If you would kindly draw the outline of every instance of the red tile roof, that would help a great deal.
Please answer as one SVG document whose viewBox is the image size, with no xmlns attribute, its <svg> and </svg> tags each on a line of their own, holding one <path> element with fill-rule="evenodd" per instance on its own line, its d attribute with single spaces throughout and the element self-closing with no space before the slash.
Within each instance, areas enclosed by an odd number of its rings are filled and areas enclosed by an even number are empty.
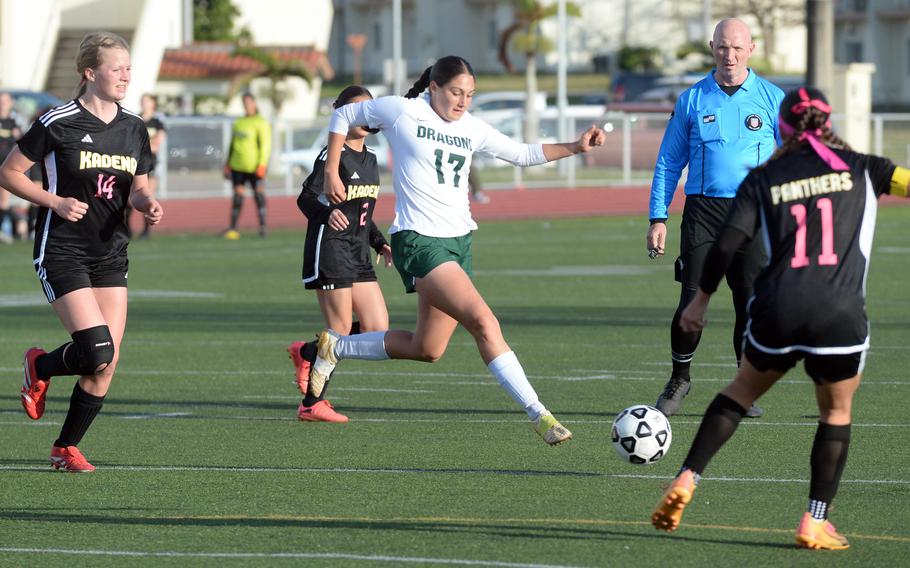
<svg viewBox="0 0 910 568">
<path fill-rule="evenodd" d="M 238 75 L 257 74 L 264 70 L 263 65 L 252 58 L 242 55 L 232 56 L 234 48 L 232 44 L 212 42 L 208 43 L 198 43 L 183 48 L 166 50 L 159 70 L 159 80 L 229 79 Z M 328 79 L 333 76 L 334 72 L 325 53 L 317 50 L 311 46 L 275 47 L 262 47 L 283 61 L 298 61 L 314 74 Z"/>
</svg>

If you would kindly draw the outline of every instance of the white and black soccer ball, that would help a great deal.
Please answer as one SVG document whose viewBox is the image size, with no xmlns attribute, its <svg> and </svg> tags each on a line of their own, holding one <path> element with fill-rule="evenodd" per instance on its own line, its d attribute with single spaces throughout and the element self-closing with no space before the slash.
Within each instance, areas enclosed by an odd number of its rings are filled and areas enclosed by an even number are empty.
<svg viewBox="0 0 910 568">
<path fill-rule="evenodd" d="M 636 465 L 644 465 L 654 463 L 658 461 L 667 454 L 672 442 L 672 432 L 669 422 L 664 414 L 654 407 L 645 405 L 635 405 L 622 410 L 615 419 L 612 426 L 612 440 L 614 448 L 622 458 Z"/>
</svg>

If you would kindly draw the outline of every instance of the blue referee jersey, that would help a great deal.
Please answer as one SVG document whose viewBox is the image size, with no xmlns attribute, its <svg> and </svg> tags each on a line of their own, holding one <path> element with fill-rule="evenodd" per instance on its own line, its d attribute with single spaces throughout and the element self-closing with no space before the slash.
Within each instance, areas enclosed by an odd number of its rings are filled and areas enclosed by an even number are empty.
<svg viewBox="0 0 910 568">
<path fill-rule="evenodd" d="M 734 198 L 738 187 L 749 171 L 767 160 L 772 154 L 780 141 L 778 126 L 779 107 L 784 95 L 781 89 L 760 77 L 750 69 L 746 80 L 733 95 L 727 95 L 716 82 L 713 69 L 706 77 L 681 94 L 670 117 L 661 145 L 652 181 L 649 212 L 650 219 L 665 219 L 683 169 L 688 165 L 689 169 L 685 189 L 686 195 L 726 198 Z"/>
</svg>

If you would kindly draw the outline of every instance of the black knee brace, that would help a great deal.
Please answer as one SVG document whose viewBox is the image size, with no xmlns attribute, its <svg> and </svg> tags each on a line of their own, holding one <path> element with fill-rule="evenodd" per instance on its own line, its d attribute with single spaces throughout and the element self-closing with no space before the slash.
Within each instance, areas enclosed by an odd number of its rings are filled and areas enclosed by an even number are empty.
<svg viewBox="0 0 910 568">
<path fill-rule="evenodd" d="M 74 370 L 82 375 L 93 375 L 102 371 L 114 360 L 115 349 L 109 328 L 105 324 L 77 331 L 72 334 L 73 344 L 70 348 L 76 356 L 77 365 Z"/>
</svg>

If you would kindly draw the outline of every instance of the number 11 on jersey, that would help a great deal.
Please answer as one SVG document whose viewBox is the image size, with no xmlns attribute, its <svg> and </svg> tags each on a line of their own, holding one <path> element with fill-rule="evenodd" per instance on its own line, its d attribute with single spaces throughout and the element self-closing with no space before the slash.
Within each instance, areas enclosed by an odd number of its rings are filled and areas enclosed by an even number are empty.
<svg viewBox="0 0 910 568">
<path fill-rule="evenodd" d="M 830 198 L 825 197 L 817 200 L 817 206 L 821 214 L 822 239 L 821 246 L 822 250 L 817 259 L 819 266 L 832 266 L 837 264 L 838 257 L 834 250 L 833 205 Z M 790 267 L 795 268 L 802 268 L 809 265 L 809 258 L 807 254 L 807 212 L 805 204 L 795 204 L 790 207 L 790 212 L 796 220 L 797 228 L 795 238 L 794 255 L 791 259 Z"/>
</svg>

